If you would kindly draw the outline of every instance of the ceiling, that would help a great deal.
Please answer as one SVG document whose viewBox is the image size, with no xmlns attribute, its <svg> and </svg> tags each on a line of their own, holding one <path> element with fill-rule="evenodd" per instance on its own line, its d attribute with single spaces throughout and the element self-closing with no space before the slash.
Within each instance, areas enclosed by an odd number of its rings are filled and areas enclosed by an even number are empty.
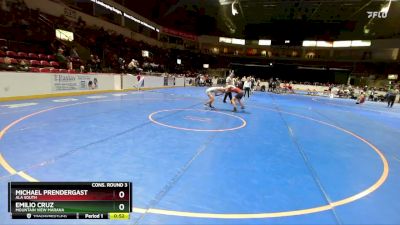
<svg viewBox="0 0 400 225">
<path fill-rule="evenodd" d="M 320 1 L 312 0 L 283 0 L 279 1 L 275 0 L 241 0 L 239 1 L 242 11 L 243 9 L 243 16 L 247 23 L 253 23 L 268 22 L 274 20 L 309 20 L 332 21 L 345 21 L 353 19 L 361 12 L 363 17 L 366 15 L 362 9 L 365 8 L 378 10 L 380 4 L 384 1 L 342 0 L 343 1 L 335 0 L 318 0 Z"/>
<path fill-rule="evenodd" d="M 328 39 L 364 39 L 378 37 L 392 37 L 400 35 L 400 1 L 378 0 L 147 0 L 138 5 L 136 1 L 122 0 L 114 0 L 123 4 L 134 11 L 163 26 L 200 35 L 204 34 L 234 37 L 250 39 L 266 38 L 280 40 L 289 39 L 300 40 L 313 38 Z M 383 6 L 391 2 L 387 19 L 378 18 L 372 19 L 368 18 L 367 11 L 380 11 Z M 238 11 L 238 15 L 232 16 L 232 6 Z"/>
</svg>

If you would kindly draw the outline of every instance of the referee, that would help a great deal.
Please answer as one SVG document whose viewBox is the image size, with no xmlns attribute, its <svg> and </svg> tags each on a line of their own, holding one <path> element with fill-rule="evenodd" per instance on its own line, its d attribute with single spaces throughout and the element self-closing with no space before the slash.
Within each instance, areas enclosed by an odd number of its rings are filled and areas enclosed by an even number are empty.
<svg viewBox="0 0 400 225">
<path fill-rule="evenodd" d="M 399 90 L 398 90 L 393 87 L 389 88 L 389 89 L 387 93 L 387 97 L 388 105 L 387 107 L 391 107 L 392 108 L 394 104 L 397 94 L 399 94 Z"/>
<path fill-rule="evenodd" d="M 234 85 L 233 82 L 233 80 L 234 74 L 233 69 L 230 74 L 226 79 L 226 86 L 230 85 Z M 226 103 L 226 99 L 229 95 L 230 102 L 232 99 L 232 93 L 229 91 L 228 90 L 225 94 L 223 101 L 223 103 Z"/>
</svg>

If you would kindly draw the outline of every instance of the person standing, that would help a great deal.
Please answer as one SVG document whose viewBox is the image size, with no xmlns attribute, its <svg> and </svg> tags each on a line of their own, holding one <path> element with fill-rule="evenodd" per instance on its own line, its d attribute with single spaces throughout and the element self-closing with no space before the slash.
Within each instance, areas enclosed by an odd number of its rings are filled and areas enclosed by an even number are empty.
<svg viewBox="0 0 400 225">
<path fill-rule="evenodd" d="M 245 81 L 247 80 L 246 76 L 243 76 L 242 79 L 240 79 L 238 84 L 236 85 L 235 86 L 243 90 L 243 86 Z"/>
<path fill-rule="evenodd" d="M 129 63 L 127 67 L 128 67 L 129 72 L 134 73 L 138 73 L 139 71 L 139 65 L 138 61 L 132 58 L 131 62 Z"/>
<path fill-rule="evenodd" d="M 270 78 L 268 84 L 268 92 L 272 92 L 274 90 L 272 88 L 274 80 L 272 79 L 274 78 Z"/>
<path fill-rule="evenodd" d="M 230 85 L 234 85 L 234 81 L 233 76 L 234 78 L 233 70 L 228 77 L 226 79 L 226 86 Z M 228 90 L 225 94 L 223 101 L 223 103 L 226 103 L 226 99 L 229 95 L 230 102 L 232 99 L 232 93 L 229 91 Z"/>
<path fill-rule="evenodd" d="M 251 88 L 251 83 L 252 85 L 251 79 L 249 76 L 245 82 L 244 80 L 244 84 L 243 86 L 245 93 L 244 91 L 244 95 L 245 97 L 247 93 L 248 99 L 250 94 Z"/>
<path fill-rule="evenodd" d="M 252 75 L 251 77 L 251 81 L 250 79 L 251 83 L 251 92 L 253 93 L 256 81 L 254 77 Z"/>
<path fill-rule="evenodd" d="M 392 108 L 394 104 L 397 94 L 399 94 L 399 90 L 398 89 L 390 88 L 387 93 L 388 106 L 386 106 Z"/>
</svg>

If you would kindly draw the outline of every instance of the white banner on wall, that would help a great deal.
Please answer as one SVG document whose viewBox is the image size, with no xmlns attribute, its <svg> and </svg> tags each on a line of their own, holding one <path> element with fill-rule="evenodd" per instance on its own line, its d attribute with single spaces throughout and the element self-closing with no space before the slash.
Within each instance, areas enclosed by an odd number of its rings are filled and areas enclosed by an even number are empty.
<svg viewBox="0 0 400 225">
<path fill-rule="evenodd" d="M 91 90 L 106 91 L 137 88 L 138 81 L 136 76 L 129 76 L 117 74 L 70 74 L 44 73 L 0 72 L 0 99 L 10 97 L 55 94 L 81 92 L 91 92 Z M 140 76 L 144 79 L 143 88 L 159 88 L 170 85 L 170 87 L 177 86 L 184 86 L 184 77 L 175 78 L 175 83 L 173 78 L 167 78 L 159 76 L 148 76 Z M 73 101 L 74 99 L 57 100 L 61 102 Z"/>
<path fill-rule="evenodd" d="M 164 77 L 164 86 L 168 86 L 168 77 Z"/>
<path fill-rule="evenodd" d="M 172 77 L 168 78 L 168 86 L 175 86 L 175 77 L 171 78 Z"/>
<path fill-rule="evenodd" d="M 175 86 L 175 77 L 164 77 L 164 86 Z"/>
<path fill-rule="evenodd" d="M 55 91 L 67 91 L 86 90 L 90 90 L 97 89 L 99 84 L 98 81 L 97 77 L 92 75 L 80 75 L 72 74 L 74 75 L 66 74 L 55 74 L 53 75 L 52 84 L 52 90 Z"/>
</svg>

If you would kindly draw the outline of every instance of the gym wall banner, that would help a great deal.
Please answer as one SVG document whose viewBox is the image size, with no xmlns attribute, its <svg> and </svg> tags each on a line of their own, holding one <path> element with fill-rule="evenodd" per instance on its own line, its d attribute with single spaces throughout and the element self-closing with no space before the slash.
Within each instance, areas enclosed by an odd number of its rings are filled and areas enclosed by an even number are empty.
<svg viewBox="0 0 400 225">
<path fill-rule="evenodd" d="M 98 87 L 98 80 L 95 76 L 91 75 L 79 75 L 59 74 L 55 74 L 53 75 L 52 84 L 52 90 L 55 91 L 65 91 L 84 90 L 97 89 Z"/>
</svg>

